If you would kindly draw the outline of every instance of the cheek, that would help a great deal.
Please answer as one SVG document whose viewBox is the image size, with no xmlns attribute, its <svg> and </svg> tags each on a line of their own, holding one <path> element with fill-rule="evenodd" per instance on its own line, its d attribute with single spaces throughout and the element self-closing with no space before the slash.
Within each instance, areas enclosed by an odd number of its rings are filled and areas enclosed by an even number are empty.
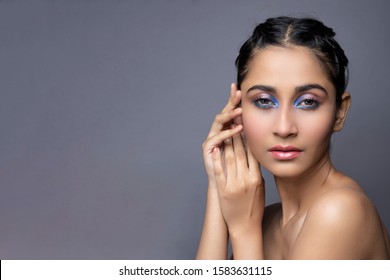
<svg viewBox="0 0 390 280">
<path fill-rule="evenodd" d="M 266 116 L 258 111 L 248 110 L 250 111 L 243 111 L 242 118 L 244 129 L 244 134 L 246 139 L 248 143 L 258 143 L 262 141 L 265 137 L 267 135 L 271 132 L 271 123 L 269 119 L 268 121 Z"/>
<path fill-rule="evenodd" d="M 308 118 L 303 116 L 299 123 L 299 134 L 304 137 L 308 141 L 310 141 L 313 145 L 317 144 L 323 146 L 325 145 L 327 148 L 326 142 L 329 142 L 331 136 L 333 132 L 333 120 L 332 116 L 327 114 L 317 115 L 314 117 Z"/>
</svg>

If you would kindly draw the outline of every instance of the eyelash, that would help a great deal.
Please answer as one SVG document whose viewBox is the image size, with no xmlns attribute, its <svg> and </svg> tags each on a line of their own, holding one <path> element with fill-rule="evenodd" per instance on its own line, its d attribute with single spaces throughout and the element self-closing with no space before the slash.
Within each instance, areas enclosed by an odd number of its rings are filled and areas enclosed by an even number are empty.
<svg viewBox="0 0 390 280">
<path fill-rule="evenodd" d="M 312 97 L 306 97 L 302 96 L 304 97 L 299 97 L 294 103 L 294 107 L 299 109 L 308 110 L 313 110 L 319 107 L 320 106 L 320 102 L 316 99 Z M 303 105 L 298 105 L 300 104 L 308 101 L 312 104 L 308 104 L 301 106 Z"/>
<path fill-rule="evenodd" d="M 267 95 L 267 96 L 262 95 L 257 97 L 253 100 L 253 104 L 259 108 L 262 109 L 266 109 L 277 108 L 279 107 L 279 103 L 274 97 L 270 96 Z"/>
<path fill-rule="evenodd" d="M 310 96 L 311 97 L 300 96 L 294 103 L 294 107 L 298 109 L 309 110 L 313 110 L 317 109 L 320 105 L 320 101 L 315 98 Z M 268 95 L 266 96 L 262 95 L 257 97 L 253 100 L 253 104 L 259 108 L 262 109 L 268 109 L 277 108 L 279 107 L 279 103 L 277 99 L 272 96 Z M 304 102 L 310 102 L 311 104 L 302 105 L 298 105 Z"/>
</svg>

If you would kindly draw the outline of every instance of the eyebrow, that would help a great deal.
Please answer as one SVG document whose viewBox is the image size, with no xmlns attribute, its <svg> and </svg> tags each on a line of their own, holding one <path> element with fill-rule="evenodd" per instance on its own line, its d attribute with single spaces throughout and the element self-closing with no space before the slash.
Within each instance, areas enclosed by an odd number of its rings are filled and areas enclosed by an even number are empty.
<svg viewBox="0 0 390 280">
<path fill-rule="evenodd" d="M 322 86 L 318 84 L 307 84 L 309 85 L 305 85 L 297 87 L 295 90 L 296 93 L 299 93 L 310 90 L 311 89 L 318 89 L 322 91 L 327 95 L 328 95 L 328 93 L 326 89 Z"/>
<path fill-rule="evenodd" d="M 299 86 L 295 88 L 295 93 L 301 93 L 307 91 L 311 89 L 318 89 L 322 91 L 327 95 L 328 95 L 328 93 L 326 89 L 322 86 L 318 84 L 309 84 L 305 85 Z M 248 89 L 247 93 L 248 93 L 253 90 L 260 90 L 265 91 L 271 93 L 276 93 L 276 89 L 273 87 L 265 85 L 255 85 Z"/>
<path fill-rule="evenodd" d="M 275 88 L 271 87 L 272 86 L 260 85 L 256 85 L 252 86 L 252 87 L 248 89 L 247 93 L 248 93 L 253 90 L 260 90 L 272 93 L 275 93 L 276 92 Z"/>
</svg>

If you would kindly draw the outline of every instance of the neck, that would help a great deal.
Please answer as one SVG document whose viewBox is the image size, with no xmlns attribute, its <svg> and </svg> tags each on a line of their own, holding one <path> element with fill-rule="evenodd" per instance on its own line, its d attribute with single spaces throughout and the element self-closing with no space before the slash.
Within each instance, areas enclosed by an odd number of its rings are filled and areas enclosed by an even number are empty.
<svg viewBox="0 0 390 280">
<path fill-rule="evenodd" d="M 328 178 L 334 170 L 328 154 L 320 160 L 316 166 L 297 177 L 275 177 L 275 181 L 281 200 L 283 212 L 283 225 L 287 224 L 291 218 L 301 214 L 306 214 L 312 202 L 320 194 L 321 194 L 326 184 Z"/>
</svg>

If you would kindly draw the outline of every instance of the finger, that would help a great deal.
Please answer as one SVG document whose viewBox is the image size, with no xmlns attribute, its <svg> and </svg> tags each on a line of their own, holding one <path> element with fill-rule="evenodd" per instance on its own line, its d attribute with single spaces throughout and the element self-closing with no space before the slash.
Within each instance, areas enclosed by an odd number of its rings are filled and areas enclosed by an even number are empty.
<svg viewBox="0 0 390 280">
<path fill-rule="evenodd" d="M 216 147 L 220 147 L 223 142 L 227 139 L 230 138 L 236 134 L 238 134 L 242 131 L 243 127 L 244 126 L 240 125 L 239 126 L 229 129 L 221 131 L 210 137 L 205 141 L 204 146 L 204 150 L 205 150 L 211 153 L 214 148 Z"/>
<path fill-rule="evenodd" d="M 241 108 L 237 108 L 233 110 L 232 111 L 222 112 L 216 116 L 209 133 L 209 137 L 221 131 L 228 124 L 238 117 L 242 114 L 242 110 Z"/>
<path fill-rule="evenodd" d="M 232 97 L 230 98 L 225 106 L 222 110 L 222 112 L 230 111 L 236 108 L 240 105 L 241 99 L 241 91 L 236 91 Z"/>
<path fill-rule="evenodd" d="M 232 139 L 230 138 L 229 138 L 224 141 L 224 160 L 226 171 L 226 175 L 227 181 L 231 180 L 236 177 L 237 171 L 236 160 L 235 153 L 233 147 Z"/>
<path fill-rule="evenodd" d="M 259 176 L 259 179 L 261 176 L 261 172 L 259 163 L 255 157 L 254 156 L 252 152 L 249 147 L 248 145 L 247 147 L 247 151 L 248 165 L 250 173 L 253 175 Z"/>
<path fill-rule="evenodd" d="M 237 90 L 237 87 L 235 83 L 232 83 L 230 89 L 230 96 L 228 101 L 226 105 L 223 109 L 222 112 L 230 111 L 234 109 L 240 104 L 241 98 L 241 91 Z"/>
<path fill-rule="evenodd" d="M 224 186 L 225 186 L 226 178 L 224 170 L 221 159 L 221 154 L 220 149 L 216 147 L 216 148 L 213 149 L 212 154 L 212 158 L 214 174 L 218 189 L 219 189 Z"/>
<path fill-rule="evenodd" d="M 234 82 L 230 84 L 230 93 L 229 97 L 231 98 L 234 97 L 236 90 L 237 92 L 237 87 L 236 82 L 235 84 Z"/>
<path fill-rule="evenodd" d="M 238 115 L 238 116 L 234 118 L 233 123 L 237 125 L 242 124 L 243 124 L 242 118 L 242 114 Z"/>
<path fill-rule="evenodd" d="M 232 137 L 235 156 L 237 169 L 237 174 L 243 174 L 244 171 L 248 170 L 248 163 L 246 154 L 244 146 L 240 134 L 237 134 Z"/>
</svg>

